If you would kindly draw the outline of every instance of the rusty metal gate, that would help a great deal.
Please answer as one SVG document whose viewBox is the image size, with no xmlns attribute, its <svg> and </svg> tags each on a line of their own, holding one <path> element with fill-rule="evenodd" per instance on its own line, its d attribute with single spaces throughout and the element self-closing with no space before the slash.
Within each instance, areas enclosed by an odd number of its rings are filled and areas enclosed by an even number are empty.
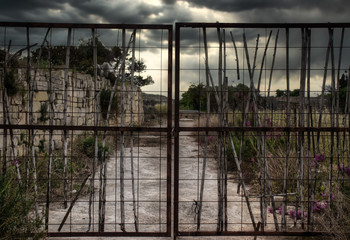
<svg viewBox="0 0 350 240">
<path fill-rule="evenodd" d="M 1 172 L 15 175 L 20 186 L 25 186 L 26 198 L 33 199 L 32 214 L 36 219 L 42 219 L 49 236 L 171 236 L 171 194 L 172 66 L 172 25 L 82 24 L 30 23 L 0 23 L 1 47 Z"/>
<path fill-rule="evenodd" d="M 349 221 L 350 157 L 349 108 L 350 24 L 274 24 L 176 23 L 175 46 L 175 105 L 173 109 L 172 61 L 173 27 L 168 25 L 15 23 L 1 22 L 0 27 L 0 64 L 1 82 L 0 127 L 1 175 L 8 174 L 32 202 L 30 216 L 42 220 L 49 237 L 90 236 L 170 237 L 191 236 L 313 236 L 324 234 L 347 236 Z"/>
<path fill-rule="evenodd" d="M 177 23 L 175 33 L 175 120 L 174 229 L 175 236 L 255 236 L 259 235 L 276 236 L 303 236 L 329 234 L 336 236 L 348 236 L 348 222 L 343 211 L 349 203 L 348 193 L 350 172 L 349 163 L 349 74 L 350 59 L 349 24 L 269 24 Z M 194 141 L 197 145 L 189 146 L 188 141 Z"/>
</svg>

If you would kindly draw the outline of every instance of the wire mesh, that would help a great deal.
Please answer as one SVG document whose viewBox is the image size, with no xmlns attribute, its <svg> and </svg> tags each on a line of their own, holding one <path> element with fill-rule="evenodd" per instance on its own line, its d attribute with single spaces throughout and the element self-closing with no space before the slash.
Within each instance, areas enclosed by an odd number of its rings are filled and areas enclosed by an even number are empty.
<svg viewBox="0 0 350 240">
<path fill-rule="evenodd" d="M 15 174 L 20 185 L 26 185 L 28 199 L 33 200 L 32 215 L 42 220 L 49 236 L 86 236 L 105 235 L 146 236 L 153 235 L 166 236 L 170 235 L 171 188 L 171 110 L 171 85 L 171 75 L 172 27 L 165 25 L 118 25 L 1 23 L 1 97 L 0 112 L 1 130 L 0 145 L 2 174 L 9 173 Z"/>
<path fill-rule="evenodd" d="M 175 76 L 175 130 L 178 134 L 175 141 L 175 236 L 237 235 L 297 235 L 309 232 L 317 235 L 325 232 L 346 236 L 349 222 L 343 211 L 349 203 L 348 193 L 349 181 L 349 104 L 349 24 L 274 24 L 176 23 Z"/>
</svg>

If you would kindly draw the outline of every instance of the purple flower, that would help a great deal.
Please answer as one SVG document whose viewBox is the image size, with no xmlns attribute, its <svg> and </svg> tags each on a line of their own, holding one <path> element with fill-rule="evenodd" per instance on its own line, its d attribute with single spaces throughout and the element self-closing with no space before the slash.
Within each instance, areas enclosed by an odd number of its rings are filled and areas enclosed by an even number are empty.
<svg viewBox="0 0 350 240">
<path fill-rule="evenodd" d="M 282 214 L 283 211 L 282 206 L 280 206 L 278 212 L 280 214 Z"/>
<path fill-rule="evenodd" d="M 255 162 L 255 160 L 252 156 L 251 161 L 254 162 Z"/>
<path fill-rule="evenodd" d="M 298 219 L 301 219 L 302 218 L 302 214 L 301 210 L 298 210 L 297 214 L 296 215 L 296 211 L 292 209 L 291 211 L 290 209 L 290 214 L 289 214 L 292 219 L 296 219 L 294 218 Z"/>
<path fill-rule="evenodd" d="M 275 139 L 278 139 L 280 135 L 279 131 L 278 133 L 277 131 L 274 136 Z"/>
<path fill-rule="evenodd" d="M 297 219 L 301 219 L 302 215 L 302 213 L 299 209 L 297 215 Z"/>
<path fill-rule="evenodd" d="M 321 196 L 324 198 L 326 198 L 327 194 L 325 193 L 321 193 Z"/>
<path fill-rule="evenodd" d="M 318 202 L 316 200 L 313 208 L 313 212 L 318 213 L 319 213 L 326 208 L 327 208 L 328 204 L 326 201 L 322 202 Z"/>
<path fill-rule="evenodd" d="M 316 154 L 315 159 L 314 157 L 314 161 L 318 163 L 322 162 L 325 158 L 325 155 L 323 154 Z"/>
<path fill-rule="evenodd" d="M 237 91 L 235 94 L 236 99 L 237 98 L 239 98 L 239 93 Z"/>
<path fill-rule="evenodd" d="M 333 194 L 331 194 L 331 200 L 334 200 L 335 199 L 335 195 Z"/>
<path fill-rule="evenodd" d="M 291 209 L 293 210 L 290 210 L 290 214 L 289 214 L 292 219 L 295 219 L 295 210 Z"/>
<path fill-rule="evenodd" d="M 273 213 L 273 208 L 271 207 L 268 209 L 269 213 Z"/>
<path fill-rule="evenodd" d="M 250 127 L 251 125 L 250 121 L 248 119 L 246 123 L 247 127 Z"/>
</svg>

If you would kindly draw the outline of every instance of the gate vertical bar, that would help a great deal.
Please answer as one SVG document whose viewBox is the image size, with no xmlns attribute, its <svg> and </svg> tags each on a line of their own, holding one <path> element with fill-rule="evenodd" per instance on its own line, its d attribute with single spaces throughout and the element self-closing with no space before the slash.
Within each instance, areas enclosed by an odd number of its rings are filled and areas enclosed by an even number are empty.
<svg viewBox="0 0 350 240">
<path fill-rule="evenodd" d="M 179 218 L 178 220 L 179 214 L 178 215 L 179 208 L 179 152 L 179 103 L 180 81 L 180 71 L 179 73 L 180 65 L 180 25 L 176 22 L 175 33 L 175 103 L 174 124 L 175 128 L 174 129 L 174 240 L 177 237 L 179 229 L 178 230 Z"/>
<path fill-rule="evenodd" d="M 172 204 L 172 125 L 173 127 L 172 118 L 172 114 L 173 110 L 172 103 L 173 102 L 172 97 L 172 74 L 173 70 L 172 67 L 172 63 L 173 53 L 172 55 L 173 47 L 173 30 L 171 25 L 168 30 L 168 73 L 167 71 L 168 79 L 168 99 L 167 105 L 168 103 L 167 116 L 168 116 L 167 123 L 167 231 L 166 231 L 168 235 L 171 235 L 171 224 L 172 220 L 171 218 L 172 210 L 171 212 Z"/>
</svg>

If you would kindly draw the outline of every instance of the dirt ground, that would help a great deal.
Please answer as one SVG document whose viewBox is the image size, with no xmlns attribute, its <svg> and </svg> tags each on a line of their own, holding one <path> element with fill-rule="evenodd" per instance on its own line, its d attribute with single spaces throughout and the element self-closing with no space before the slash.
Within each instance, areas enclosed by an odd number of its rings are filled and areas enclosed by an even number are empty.
<svg viewBox="0 0 350 240">
<path fill-rule="evenodd" d="M 149 223 L 139 225 L 139 231 L 165 231 L 166 225 L 156 223 L 166 223 L 166 152 L 166 140 L 159 136 L 139 136 L 144 139 L 134 148 L 133 155 L 138 157 L 134 164 L 134 171 L 138 180 L 135 181 L 135 192 L 140 203 L 137 211 L 139 223 Z M 203 159 L 199 157 L 201 151 L 195 138 L 191 134 L 183 133 L 180 137 L 180 169 L 179 174 L 180 178 L 179 187 L 179 231 L 195 231 L 196 227 L 195 216 L 193 209 L 193 200 L 198 199 L 199 182 L 198 177 L 201 173 Z M 120 226 L 115 222 L 120 222 L 120 152 L 118 151 L 108 158 L 107 167 L 106 218 L 105 231 L 115 231 L 120 232 Z M 209 158 L 207 164 L 202 221 L 201 231 L 215 231 L 217 215 L 217 200 L 216 163 L 214 158 Z M 237 193 L 237 183 L 232 180 L 228 180 L 228 216 L 230 224 L 227 230 L 234 231 L 253 231 L 250 217 L 243 196 Z M 88 193 L 78 199 L 61 232 L 84 232 L 88 231 L 89 214 L 89 197 Z M 125 148 L 125 197 L 125 213 L 126 231 L 134 232 L 133 215 L 130 148 Z M 67 210 L 59 203 L 51 205 L 49 231 L 56 232 Z M 98 231 L 98 204 L 99 196 L 97 191 L 94 199 L 91 231 Z M 178 237 L 178 239 L 254 239 L 254 237 Z M 252 199 L 252 209 L 257 222 L 260 212 L 258 200 Z M 192 126 L 192 120 L 181 121 L 181 126 Z M 133 238 L 117 238 L 121 239 L 155 239 L 164 240 L 173 238 Z M 272 216 L 268 215 L 269 228 L 273 231 Z M 95 188 L 98 189 L 99 183 L 99 171 L 96 175 Z M 259 237 L 256 239 L 283 239 L 280 237 Z M 68 238 L 71 239 L 106 239 L 103 237 L 97 238 Z M 232 173 L 229 178 L 234 179 Z M 286 239 L 298 239 L 296 238 L 282 238 Z M 57 240 L 62 238 L 52 238 Z"/>
</svg>

